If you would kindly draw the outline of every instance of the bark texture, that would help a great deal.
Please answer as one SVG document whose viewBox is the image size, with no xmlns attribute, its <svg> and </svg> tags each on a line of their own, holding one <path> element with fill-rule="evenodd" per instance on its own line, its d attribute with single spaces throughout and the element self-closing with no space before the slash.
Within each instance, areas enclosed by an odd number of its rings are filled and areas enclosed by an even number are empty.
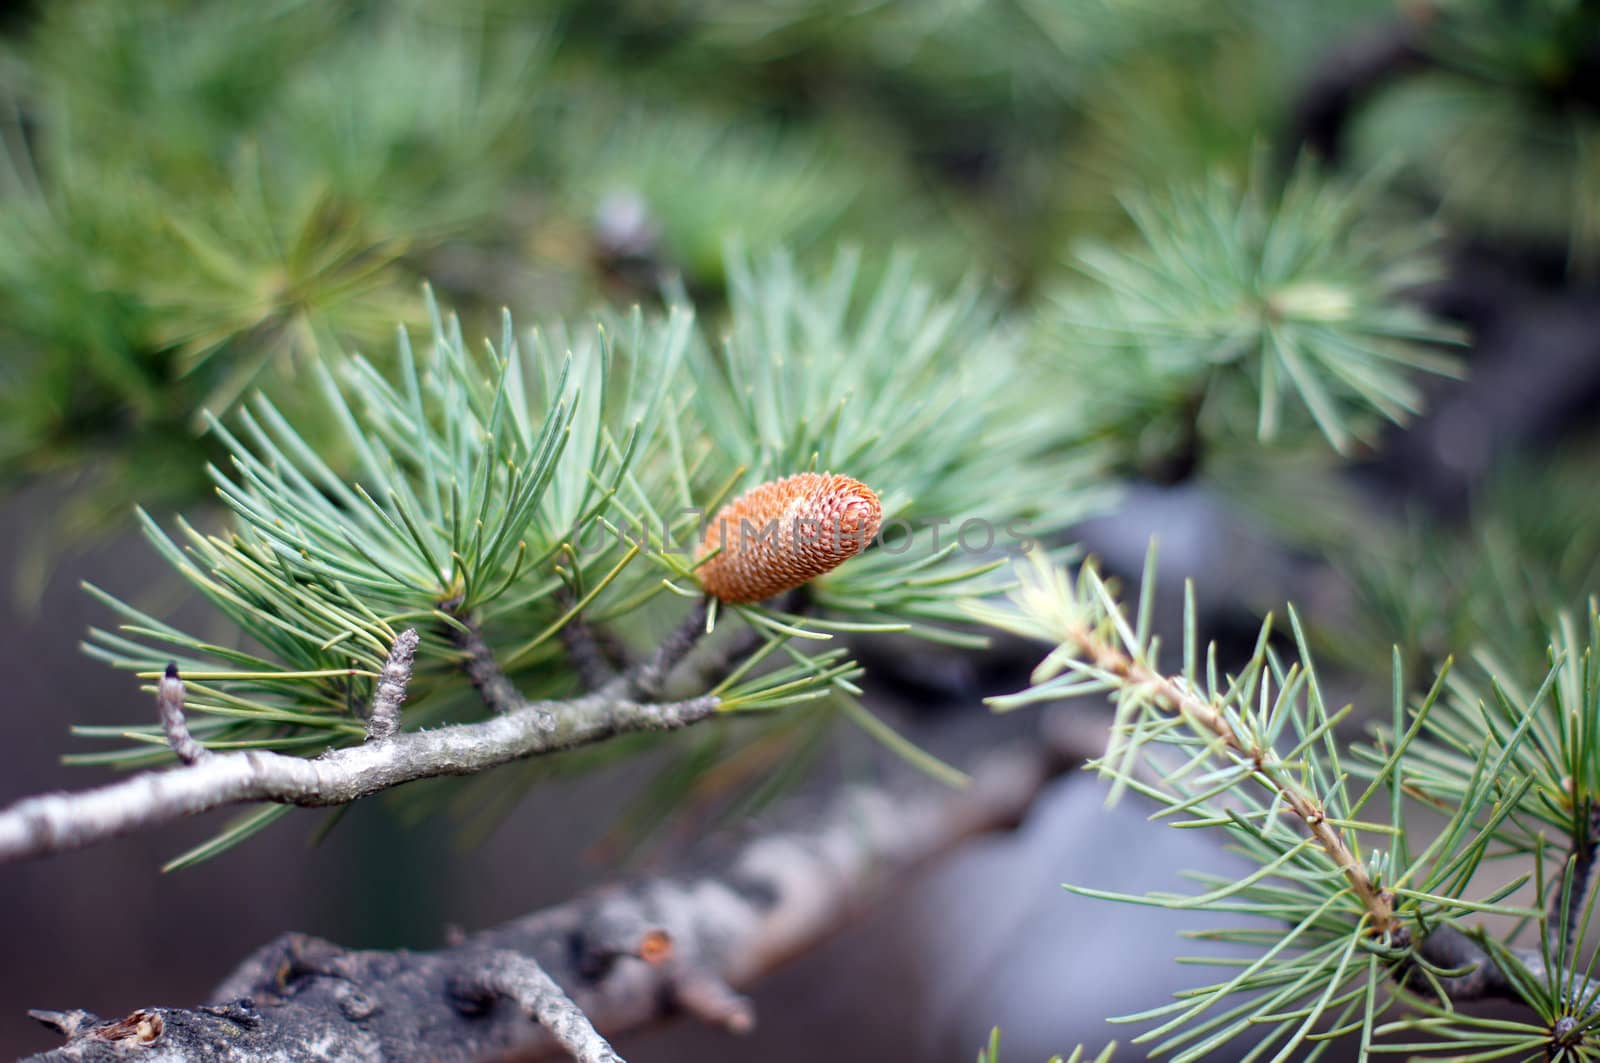
<svg viewBox="0 0 1600 1063">
<path fill-rule="evenodd" d="M 532 961 L 605 1037 L 686 1014 L 738 1033 L 753 1026 L 754 1012 L 737 989 L 840 928 L 890 880 L 977 833 L 1014 825 L 1066 758 L 1036 747 L 995 754 L 977 766 L 970 785 L 958 791 L 923 779 L 889 788 L 854 787 L 841 792 L 797 827 L 760 836 L 739 848 L 718 868 L 611 886 L 470 936 L 436 952 L 355 951 L 306 935 L 288 933 L 247 958 L 216 990 L 209 1004 L 197 1007 L 146 1007 L 111 1022 L 82 1011 L 32 1013 L 67 1036 L 64 1046 L 31 1058 L 37 1063 L 91 1063 L 136 1058 L 154 1063 L 333 1060 L 378 1063 L 531 1060 L 564 1053 L 524 993 L 527 981 L 502 976 L 522 958 Z"/>
</svg>

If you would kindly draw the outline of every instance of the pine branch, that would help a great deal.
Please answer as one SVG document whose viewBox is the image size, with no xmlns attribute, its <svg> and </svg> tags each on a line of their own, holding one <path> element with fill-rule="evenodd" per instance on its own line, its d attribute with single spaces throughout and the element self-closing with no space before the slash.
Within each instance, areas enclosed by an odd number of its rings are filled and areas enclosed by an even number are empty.
<svg viewBox="0 0 1600 1063">
<path fill-rule="evenodd" d="M 1547 667 L 1537 687 L 1525 687 L 1515 680 L 1518 669 L 1501 656 L 1510 652 L 1503 639 L 1474 653 L 1473 667 L 1451 674 L 1446 698 L 1421 728 L 1429 743 L 1413 747 L 1405 765 L 1406 791 L 1441 808 L 1459 807 L 1469 797 L 1483 747 L 1504 750 L 1511 777 L 1527 780 L 1532 792 L 1546 796 L 1527 804 L 1495 827 L 1495 840 L 1509 852 L 1522 853 L 1541 865 L 1549 858 L 1550 838 L 1566 842 L 1556 875 L 1546 892 L 1543 921 L 1554 949 L 1569 949 L 1580 935 L 1580 925 L 1594 899 L 1590 895 L 1600 835 L 1600 723 L 1591 709 L 1600 695 L 1600 617 L 1591 610 L 1585 627 L 1563 614 L 1547 629 Z M 1357 757 L 1375 765 L 1391 758 L 1387 750 L 1356 748 Z M 1505 590 L 1497 599 L 1502 617 L 1512 594 Z M 1515 736 L 1531 728 L 1536 740 L 1517 742 Z M 1527 621 L 1544 624 L 1537 611 Z"/>
<path fill-rule="evenodd" d="M 1420 943 L 1417 952 L 1419 957 L 1436 968 L 1463 973 L 1451 975 L 1434 975 L 1434 982 L 1446 1002 L 1457 1003 L 1494 999 L 1521 1000 L 1520 996 L 1504 971 L 1481 945 L 1466 934 L 1453 928 L 1441 927 L 1428 934 Z M 1520 954 L 1542 967 L 1542 959 L 1533 953 L 1528 952 Z M 1404 975 L 1412 973 L 1403 965 L 1400 972 Z"/>
<path fill-rule="evenodd" d="M 395 733 L 360 746 L 332 750 L 312 760 L 264 751 L 206 755 L 171 771 L 147 772 L 94 790 L 28 797 L 0 811 L 0 862 L 74 849 L 223 806 L 262 801 L 309 807 L 338 806 L 413 780 L 448 775 L 471 775 L 517 759 L 556 753 L 628 733 L 681 729 L 715 714 L 720 699 L 709 695 L 674 703 L 638 702 L 607 691 L 565 701 L 525 701 L 498 680 L 491 686 L 509 698 L 496 718 L 424 731 Z M 163 680 L 162 711 L 168 713 L 175 676 Z"/>
<path fill-rule="evenodd" d="M 909 772 L 888 787 L 850 787 L 808 821 L 756 837 L 720 866 L 605 888 L 470 936 L 435 952 L 362 952 L 299 934 L 287 934 L 251 956 L 216 989 L 211 1006 L 146 1008 L 114 1024 L 82 1011 L 33 1013 L 69 1038 L 63 1047 L 34 1057 L 35 1063 L 85 1063 L 121 1059 L 122 1030 L 161 1050 L 168 1063 L 306 1058 L 310 1045 L 334 1045 L 339 1059 L 390 1062 L 422 1058 L 448 1063 L 495 1058 L 536 1059 L 563 1050 L 550 1029 L 528 1021 L 522 1008 L 496 1007 L 494 998 L 506 993 L 520 1000 L 529 964 L 536 964 L 595 1028 L 610 1037 L 685 1013 L 738 1033 L 754 1024 L 749 1004 L 736 990 L 832 935 L 876 895 L 911 870 L 977 834 L 1011 826 L 1023 816 L 1046 782 L 1087 751 L 1059 744 L 997 752 L 976 767 L 970 787 L 956 791 Z M 1058 732 L 1082 740 L 1081 729 Z"/>
<path fill-rule="evenodd" d="M 1348 844 L 1343 831 L 1329 822 L 1320 796 L 1304 787 L 1298 775 L 1273 747 L 1240 734 L 1228 717 L 1225 703 L 1200 691 L 1184 677 L 1167 675 L 1153 666 L 1147 654 L 1130 650 L 1112 629 L 1090 621 L 1095 614 L 1079 612 L 1058 617 L 1053 633 L 1063 653 L 1083 661 L 1086 671 L 1102 678 L 1119 700 L 1135 701 L 1183 721 L 1215 738 L 1208 746 L 1209 758 L 1223 763 L 1242 762 L 1250 766 L 1253 776 L 1298 818 L 1370 916 L 1373 933 L 1381 936 L 1393 929 L 1394 897 L 1379 887 Z"/>
<path fill-rule="evenodd" d="M 1258 868 L 1239 877 L 1199 876 L 1204 893 L 1135 895 L 1067 887 L 1085 895 L 1170 908 L 1242 913 L 1278 924 L 1211 931 L 1207 937 L 1249 945 L 1257 954 L 1236 973 L 1131 1018 L 1162 1020 L 1139 1038 L 1180 1063 L 1199 1061 L 1234 1037 L 1260 1031 L 1259 1054 L 1277 1043 L 1278 1058 L 1290 1058 L 1324 1019 L 1375 1049 L 1374 1036 L 1421 1029 L 1446 1035 L 1440 1050 L 1513 1043 L 1528 1052 L 1574 1045 L 1600 1027 L 1599 989 L 1572 948 L 1593 912 L 1578 849 L 1566 866 L 1549 913 L 1508 900 L 1530 878 L 1542 899 L 1547 845 L 1534 819 L 1560 825 L 1579 846 L 1588 842 L 1594 732 L 1586 723 L 1593 694 L 1591 655 L 1568 652 L 1578 637 L 1568 629 L 1557 642 L 1553 668 L 1531 698 L 1497 679 L 1490 700 L 1464 697 L 1446 669 L 1421 701 L 1408 703 L 1403 675 L 1394 676 L 1394 730 L 1381 733 L 1376 748 L 1342 752 L 1333 730 L 1351 709 L 1328 710 L 1302 629 L 1291 610 L 1298 662 L 1286 665 L 1271 648 L 1267 620 L 1249 662 L 1236 675 L 1222 676 L 1214 649 L 1201 653 L 1191 589 L 1186 601 L 1181 672 L 1161 669 L 1152 624 L 1152 559 L 1131 617 L 1090 562 L 1073 573 L 1038 556 L 1004 608 L 975 603 L 972 612 L 999 627 L 1055 644 L 1026 691 L 990 701 L 1002 708 L 1094 693 L 1108 693 L 1118 709 L 1111 747 L 1095 763 L 1105 775 L 1155 801 L 1174 826 L 1219 829 Z M 1484 999 L 1513 999 L 1536 1016 L 1509 1035 L 1456 1010 L 1457 1004 Z M 1540 950 L 1519 949 L 1470 926 L 1465 920 L 1488 913 L 1540 927 Z M 1452 814 L 1431 839 L 1414 847 L 1404 816 L 1406 795 L 1433 800 Z M 1478 870 L 1490 856 L 1530 854 L 1534 871 L 1482 894 Z M 1375 1024 L 1386 981 L 1404 986 L 1414 1014 L 1380 1027 Z M 1388 815 L 1375 820 L 1363 810 L 1387 794 Z M 1351 789 L 1349 762 L 1358 762 L 1364 788 Z M 1427 1049 L 1407 1042 L 1384 1050 Z"/>
<path fill-rule="evenodd" d="M 1342 831 L 1329 824 L 1319 796 L 1303 788 L 1275 749 L 1243 739 L 1211 700 L 1202 696 L 1180 678 L 1166 675 L 1124 652 L 1117 644 L 1084 625 L 1073 625 L 1066 645 L 1075 646 L 1096 668 L 1118 678 L 1126 687 L 1146 692 L 1152 703 L 1173 715 L 1183 717 L 1217 737 L 1216 754 L 1233 754 L 1253 763 L 1258 778 L 1296 815 L 1372 917 L 1372 930 L 1379 935 L 1389 932 L 1393 915 L 1393 897 L 1378 887 L 1347 843 Z"/>
<path fill-rule="evenodd" d="M 1420 985 L 1436 987 L 1442 997 L 1441 1003 L 1452 1005 L 1489 1000 L 1501 1000 L 1527 1004 L 1527 983 L 1509 972 L 1505 963 L 1471 935 L 1453 927 L 1442 926 L 1430 931 L 1417 947 L 1417 956 L 1437 970 L 1463 972 L 1458 974 L 1432 974 Z M 1600 982 L 1573 969 L 1559 971 L 1555 980 L 1561 986 L 1566 1004 L 1583 1014 L 1592 1015 L 1600 1010 Z M 1520 968 L 1519 975 L 1537 982 L 1551 981 L 1549 967 L 1542 952 L 1535 949 L 1503 949 L 1502 954 Z M 1403 963 L 1398 970 L 1403 979 L 1415 969 Z"/>
<path fill-rule="evenodd" d="M 1427 231 L 1417 226 L 1383 226 L 1370 218 L 1376 174 L 1351 187 L 1333 181 L 1302 165 L 1274 192 L 1259 164 L 1243 189 L 1220 177 L 1176 186 L 1165 196 L 1139 196 L 1126 203 L 1140 240 L 1128 248 L 1090 244 L 1074 256 L 1086 280 L 1061 288 L 1040 320 L 1040 342 L 1052 347 L 1069 379 L 1115 436 L 1135 439 L 1152 420 L 1179 421 L 1179 435 L 1198 428 L 1208 444 L 1240 432 L 1253 418 L 1258 441 L 1275 440 L 1283 427 L 1314 425 L 1336 452 L 1347 455 L 1374 439 L 1378 419 L 1401 424 L 1423 407 L 1418 373 L 1454 375 L 1459 370 L 1440 348 L 1462 337 L 1412 305 L 1410 293 L 1442 272 Z"/>
</svg>

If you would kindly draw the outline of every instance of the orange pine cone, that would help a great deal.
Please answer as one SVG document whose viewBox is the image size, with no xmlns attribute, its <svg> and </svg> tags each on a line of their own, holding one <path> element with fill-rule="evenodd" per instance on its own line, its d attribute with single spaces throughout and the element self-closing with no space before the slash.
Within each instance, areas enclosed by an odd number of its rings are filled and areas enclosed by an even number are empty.
<svg viewBox="0 0 1600 1063">
<path fill-rule="evenodd" d="M 798 586 L 831 570 L 863 550 L 878 533 L 882 509 L 877 495 L 864 484 L 847 476 L 807 472 L 760 484 L 723 507 L 711 522 L 695 557 L 702 558 L 720 548 L 719 552 L 697 570 L 706 592 L 727 603 L 757 602 Z"/>
</svg>

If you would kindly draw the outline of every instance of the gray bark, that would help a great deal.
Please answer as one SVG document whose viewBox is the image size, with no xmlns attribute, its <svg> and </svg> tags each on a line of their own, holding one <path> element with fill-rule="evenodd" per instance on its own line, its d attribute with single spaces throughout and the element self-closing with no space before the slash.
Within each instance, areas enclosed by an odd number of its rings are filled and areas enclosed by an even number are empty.
<svg viewBox="0 0 1600 1063">
<path fill-rule="evenodd" d="M 969 786 L 958 791 L 925 780 L 892 789 L 856 787 L 843 791 L 807 825 L 756 837 L 718 868 L 610 887 L 467 937 L 437 952 L 353 951 L 306 935 L 287 934 L 246 959 L 202 1007 L 145 1007 L 113 1023 L 81 1011 L 33 1013 L 68 1036 L 63 1047 L 33 1057 L 34 1063 L 93 1063 L 126 1058 L 126 1047 L 139 1046 L 138 1058 L 156 1063 L 337 1060 L 364 1063 L 502 1061 L 540 1058 L 564 1051 L 550 1031 L 529 1017 L 527 1002 L 496 976 L 511 957 L 530 959 L 607 1037 L 685 1013 L 739 1032 L 755 1021 L 749 1003 L 735 991 L 839 928 L 889 881 L 974 834 L 1016 823 L 1063 759 L 1032 748 L 995 755 L 979 765 Z"/>
</svg>

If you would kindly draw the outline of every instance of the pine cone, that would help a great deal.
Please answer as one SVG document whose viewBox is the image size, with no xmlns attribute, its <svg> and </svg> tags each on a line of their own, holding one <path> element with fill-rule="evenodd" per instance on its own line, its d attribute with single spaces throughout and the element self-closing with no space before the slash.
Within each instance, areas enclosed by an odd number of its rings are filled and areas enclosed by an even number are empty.
<svg viewBox="0 0 1600 1063">
<path fill-rule="evenodd" d="M 840 475 L 806 472 L 761 484 L 724 506 L 711 522 L 695 557 L 701 558 L 720 548 L 719 552 L 697 570 L 706 592 L 727 603 L 758 602 L 803 584 L 831 570 L 863 550 L 878 533 L 882 509 L 877 495 L 862 482 Z"/>
</svg>

